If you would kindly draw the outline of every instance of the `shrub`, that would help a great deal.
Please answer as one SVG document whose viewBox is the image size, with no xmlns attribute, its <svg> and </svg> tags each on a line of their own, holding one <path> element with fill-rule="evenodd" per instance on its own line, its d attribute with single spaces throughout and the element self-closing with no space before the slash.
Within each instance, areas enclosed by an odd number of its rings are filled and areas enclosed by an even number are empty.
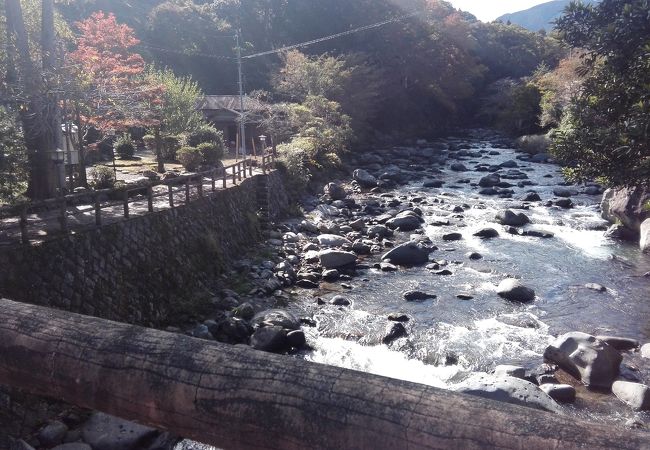
<svg viewBox="0 0 650 450">
<path fill-rule="evenodd" d="M 551 139 L 546 135 L 525 135 L 520 137 L 516 140 L 516 144 L 519 149 L 524 152 L 533 155 L 541 153 L 546 153 L 549 151 L 549 147 L 551 143 Z"/>
<path fill-rule="evenodd" d="M 101 156 L 108 159 L 112 159 L 114 155 L 114 146 L 116 142 L 116 137 L 112 135 L 109 135 L 102 138 L 102 140 L 97 143 L 97 148 Z"/>
<path fill-rule="evenodd" d="M 28 171 L 27 152 L 23 143 L 23 136 L 20 128 L 12 111 L 0 106 L 0 203 L 13 203 L 17 202 L 25 191 L 27 187 Z"/>
<path fill-rule="evenodd" d="M 162 156 L 164 161 L 177 161 L 177 153 L 181 147 L 182 138 L 180 136 L 171 135 L 163 137 L 163 141 Z"/>
<path fill-rule="evenodd" d="M 208 165 L 214 165 L 218 163 L 224 155 L 223 145 L 212 143 L 200 143 L 197 147 L 201 154 L 203 159 L 202 163 Z"/>
<path fill-rule="evenodd" d="M 115 149 L 120 158 L 127 159 L 132 158 L 135 152 L 135 146 L 132 139 L 128 134 L 125 134 L 116 140 L 115 145 Z"/>
<path fill-rule="evenodd" d="M 177 153 L 178 160 L 183 166 L 186 170 L 191 171 L 196 171 L 203 162 L 203 156 L 200 150 L 195 147 L 186 146 L 181 148 Z"/>
<path fill-rule="evenodd" d="M 155 136 L 154 135 L 146 134 L 148 135 L 144 135 L 142 139 L 144 143 L 146 148 L 150 150 L 155 150 L 156 140 Z"/>
<path fill-rule="evenodd" d="M 91 179 L 90 185 L 95 189 L 109 189 L 115 187 L 116 181 L 114 171 L 113 169 L 107 166 L 96 166 L 90 171 Z"/>
<path fill-rule="evenodd" d="M 220 143 L 223 147 L 223 140 L 222 133 L 214 127 L 210 125 L 203 125 L 196 130 L 191 132 L 187 136 L 187 145 L 192 147 L 196 147 L 202 143 Z"/>
</svg>

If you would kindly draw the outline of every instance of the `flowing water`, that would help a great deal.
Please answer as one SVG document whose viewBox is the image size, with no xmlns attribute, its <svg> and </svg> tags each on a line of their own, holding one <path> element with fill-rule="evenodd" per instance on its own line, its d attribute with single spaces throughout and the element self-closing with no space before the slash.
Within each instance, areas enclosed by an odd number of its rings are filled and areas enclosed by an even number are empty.
<svg viewBox="0 0 650 450">
<path fill-rule="evenodd" d="M 353 289 L 345 290 L 335 284 L 317 292 L 301 290 L 289 309 L 301 316 L 313 317 L 318 326 L 304 329 L 314 350 L 298 356 L 310 361 L 343 367 L 444 388 L 452 386 L 470 372 L 488 372 L 498 364 L 514 364 L 533 369 L 542 363 L 544 349 L 559 334 L 571 331 L 622 336 L 650 342 L 650 312 L 649 279 L 643 275 L 650 271 L 650 256 L 641 254 L 637 245 L 620 243 L 606 238 L 599 208 L 600 196 L 574 195 L 575 208 L 567 209 L 544 205 L 545 201 L 554 198 L 553 190 L 564 181 L 557 165 L 520 162 L 520 167 L 536 185 L 531 187 L 513 187 L 515 194 L 512 199 L 482 196 L 474 185 L 486 172 L 453 172 L 446 168 L 434 177 L 447 183 L 440 189 L 423 188 L 421 180 L 391 192 L 398 198 L 425 197 L 420 205 L 428 224 L 437 218 L 451 221 L 451 226 L 426 226 L 425 232 L 440 249 L 430 256 L 437 261 L 446 260 L 453 276 L 434 275 L 423 266 L 386 273 L 372 268 L 361 271 L 350 283 Z M 590 392 L 578 386 L 578 400 L 566 408 L 571 414 L 592 420 L 619 423 L 635 415 L 611 395 Z M 551 232 L 555 237 L 548 239 L 511 235 L 493 221 L 496 212 L 505 208 L 521 206 L 523 202 L 515 200 L 531 189 L 539 193 L 544 202 L 535 202 L 525 211 L 533 223 L 523 228 Z M 537 298 L 531 305 L 505 301 L 496 295 L 496 287 L 506 276 L 516 276 L 536 291 Z M 465 159 L 464 163 L 471 169 L 477 163 L 497 164 L 517 158 L 514 150 L 492 148 L 490 141 L 466 140 L 461 147 L 484 151 L 482 157 Z M 409 315 L 408 336 L 387 345 L 380 344 L 389 314 L 395 312 Z M 627 355 L 624 364 L 643 382 L 650 382 L 650 372 L 638 356 Z M 352 303 L 350 307 L 318 306 L 314 297 L 321 296 L 326 300 L 336 294 L 344 294 Z M 404 302 L 402 292 L 414 289 L 436 294 L 437 299 L 418 302 Z M 471 235 L 485 226 L 496 228 L 501 236 L 485 241 Z M 465 239 L 455 242 L 443 242 L 441 234 L 460 231 Z M 608 288 L 605 293 L 585 288 L 588 283 L 598 283 Z M 467 252 L 479 252 L 484 258 L 473 262 L 466 257 Z M 409 233 L 396 233 L 395 242 L 408 241 Z M 471 294 L 472 300 L 458 300 L 456 294 Z M 380 260 L 378 255 L 364 261 L 369 265 Z M 465 212 L 453 213 L 454 206 L 462 206 Z M 486 151 L 497 150 L 499 155 L 488 155 Z"/>
<path fill-rule="evenodd" d="M 319 306 L 307 295 L 294 308 L 302 314 L 312 314 L 319 326 L 308 331 L 314 351 L 303 356 L 308 360 L 446 388 L 452 385 L 466 372 L 489 371 L 499 364 L 513 364 L 533 368 L 542 364 L 544 348 L 559 334 L 572 331 L 629 337 L 645 342 L 650 341 L 650 300 L 647 273 L 650 269 L 650 257 L 640 253 L 637 245 L 620 243 L 606 238 L 599 209 L 600 196 L 577 195 L 572 198 L 576 206 L 572 209 L 544 206 L 544 202 L 535 202 L 525 211 L 533 223 L 524 228 L 551 232 L 555 237 L 547 239 L 507 234 L 493 219 L 498 210 L 523 204 L 515 200 L 532 188 L 545 200 L 554 198 L 553 189 L 564 181 L 558 166 L 548 164 L 520 162 L 520 167 L 537 186 L 515 189 L 513 200 L 479 195 L 477 188 L 457 180 L 469 178 L 474 185 L 487 173 L 470 171 L 459 173 L 446 170 L 435 177 L 446 182 L 442 189 L 425 189 L 420 181 L 395 191 L 396 197 L 425 197 L 427 205 L 419 204 L 428 223 L 434 218 L 450 219 L 451 225 L 443 227 L 427 226 L 424 231 L 440 248 L 430 257 L 448 261 L 453 276 L 434 275 L 422 266 L 389 273 L 368 269 L 352 280 L 353 289 L 342 293 L 353 302 L 351 307 Z M 623 419 L 632 415 L 612 397 L 591 393 L 582 388 L 577 402 L 569 408 L 578 415 L 599 420 Z M 516 276 L 537 292 L 535 303 L 527 305 L 505 301 L 496 295 L 496 286 L 506 276 Z M 388 346 L 376 343 L 386 326 L 388 313 L 403 313 L 409 315 L 408 336 Z M 489 142 L 473 141 L 464 146 L 477 150 L 497 150 L 500 154 L 464 161 L 471 168 L 477 163 L 498 164 L 516 157 L 514 150 L 492 149 Z M 402 292 L 414 289 L 436 294 L 437 299 L 420 302 L 404 302 Z M 500 233 L 499 238 L 486 240 L 471 236 L 485 226 L 496 228 Z M 440 235 L 458 230 L 464 237 L 462 241 L 444 243 Z M 635 374 L 644 381 L 650 381 L 649 374 L 636 359 L 629 365 L 640 370 Z M 606 293 L 585 288 L 588 283 L 598 283 L 607 287 Z M 465 256 L 469 251 L 483 254 L 483 260 L 471 261 Z M 456 299 L 461 292 L 475 297 L 468 301 Z M 453 213 L 452 209 L 461 204 L 465 210 L 462 214 Z"/>
</svg>

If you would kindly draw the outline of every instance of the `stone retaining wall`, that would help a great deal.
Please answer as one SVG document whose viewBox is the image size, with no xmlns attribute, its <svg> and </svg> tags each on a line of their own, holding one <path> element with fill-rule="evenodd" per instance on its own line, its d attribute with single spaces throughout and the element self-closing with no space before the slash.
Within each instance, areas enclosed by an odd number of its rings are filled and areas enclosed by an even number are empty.
<svg viewBox="0 0 650 450">
<path fill-rule="evenodd" d="M 267 208 L 276 216 L 287 206 L 282 180 L 276 171 L 268 175 L 257 175 L 242 181 L 241 185 L 220 191 L 184 206 L 149 214 L 33 246 L 16 246 L 0 251 L 0 294 L 14 300 L 48 306 L 113 320 L 145 325 L 155 325 L 164 322 L 173 303 L 189 299 L 204 290 L 206 283 L 220 273 L 230 260 L 249 248 L 261 238 L 257 213 L 260 208 L 256 187 L 265 180 L 269 188 Z"/>
</svg>

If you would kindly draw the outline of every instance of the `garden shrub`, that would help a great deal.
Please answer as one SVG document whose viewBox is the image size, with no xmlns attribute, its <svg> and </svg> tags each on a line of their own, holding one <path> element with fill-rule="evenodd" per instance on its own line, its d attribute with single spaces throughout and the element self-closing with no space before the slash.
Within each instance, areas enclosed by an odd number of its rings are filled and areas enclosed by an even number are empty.
<svg viewBox="0 0 650 450">
<path fill-rule="evenodd" d="M 205 143 L 220 143 L 223 147 L 223 140 L 222 133 L 214 127 L 210 125 L 203 125 L 196 130 L 189 133 L 187 136 L 186 145 L 192 147 L 196 147 L 200 144 Z"/>
<path fill-rule="evenodd" d="M 156 143 L 156 139 L 154 135 L 146 134 L 148 135 L 144 135 L 142 139 L 146 148 L 149 150 L 155 150 Z"/>
<path fill-rule="evenodd" d="M 182 137 L 174 135 L 168 135 L 163 138 L 163 143 L 162 154 L 163 160 L 168 161 L 177 161 L 177 153 L 181 147 Z"/>
<path fill-rule="evenodd" d="M 105 166 L 96 166 L 91 169 L 90 173 L 91 179 L 90 185 L 95 189 L 107 189 L 114 188 L 116 183 L 115 175 L 114 171 L 111 167 Z"/>
<path fill-rule="evenodd" d="M 186 146 L 181 148 L 177 153 L 178 160 L 183 166 L 187 171 L 196 171 L 203 162 L 203 156 L 200 149 L 194 147 Z"/>
<path fill-rule="evenodd" d="M 135 146 L 133 141 L 129 135 L 125 134 L 117 139 L 115 143 L 115 149 L 117 153 L 120 158 L 127 159 L 132 158 L 135 152 Z"/>
<path fill-rule="evenodd" d="M 200 143 L 197 147 L 201 154 L 203 159 L 202 163 L 206 165 L 214 165 L 218 163 L 222 158 L 224 154 L 223 146 L 215 143 L 209 143 Z"/>
</svg>

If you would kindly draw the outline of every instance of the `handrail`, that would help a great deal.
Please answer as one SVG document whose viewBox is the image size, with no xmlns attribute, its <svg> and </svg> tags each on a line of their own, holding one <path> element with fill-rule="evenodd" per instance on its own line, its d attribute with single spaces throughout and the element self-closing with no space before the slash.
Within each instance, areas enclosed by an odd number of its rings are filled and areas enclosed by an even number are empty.
<svg viewBox="0 0 650 450">
<path fill-rule="evenodd" d="M 0 299 L 0 384 L 112 414 L 221 448 L 312 449 L 471 449 L 492 448 L 515 449 L 650 449 L 650 434 L 576 419 L 525 407 L 447 391 L 432 387 L 254 350 L 246 346 L 234 346 L 37 306 Z"/>
<path fill-rule="evenodd" d="M 154 212 L 154 204 L 153 199 L 164 195 L 168 196 L 168 203 L 171 208 L 177 206 L 174 199 L 175 187 L 184 186 L 184 204 L 192 202 L 192 188 L 195 187 L 198 198 L 202 198 L 204 194 L 204 180 L 209 178 L 209 184 L 212 192 L 217 191 L 217 180 L 222 179 L 222 189 L 227 188 L 229 177 L 234 185 L 253 175 L 253 160 L 245 159 L 230 165 L 196 173 L 179 176 L 165 180 L 153 181 L 126 188 L 121 188 L 94 190 L 66 195 L 61 197 L 48 199 L 36 202 L 23 203 L 0 211 L 0 220 L 16 219 L 14 223 L 0 227 L 0 231 L 7 231 L 20 228 L 20 241 L 24 244 L 30 243 L 29 230 L 32 224 L 28 216 L 33 213 L 58 211 L 55 218 L 54 214 L 50 219 L 58 221 L 60 233 L 67 234 L 71 231 L 69 217 L 84 214 L 84 211 L 68 212 L 69 208 L 73 206 L 88 205 L 94 209 L 94 226 L 99 227 L 104 224 L 102 213 L 103 209 L 116 207 L 118 203 L 106 202 L 107 199 L 120 198 L 119 202 L 122 206 L 122 216 L 127 219 L 131 216 L 130 204 L 142 201 L 139 197 L 134 199 L 134 195 L 143 195 L 146 199 L 148 213 Z M 262 170 L 265 174 L 272 166 L 274 159 L 266 155 L 262 155 Z M 156 193 L 154 189 L 163 186 L 167 187 L 167 193 Z M 40 221 L 47 222 L 48 218 Z"/>
</svg>

